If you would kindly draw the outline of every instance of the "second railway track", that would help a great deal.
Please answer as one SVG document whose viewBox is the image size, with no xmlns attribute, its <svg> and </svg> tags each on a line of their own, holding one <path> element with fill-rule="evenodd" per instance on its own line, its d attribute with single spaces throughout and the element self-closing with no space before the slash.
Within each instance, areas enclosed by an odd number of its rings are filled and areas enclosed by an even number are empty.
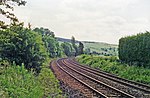
<svg viewBox="0 0 150 98">
<path fill-rule="evenodd" d="M 87 71 L 94 74 L 108 79 L 119 83 L 133 88 L 148 94 L 150 94 L 150 86 L 145 84 L 139 83 L 129 80 L 122 78 L 119 77 L 109 73 L 106 73 L 106 72 L 91 68 L 80 64 L 70 59 L 66 59 L 65 61 L 66 63 L 70 63 L 70 65 L 76 65 L 73 67 L 78 67 L 79 68 Z"/>
<path fill-rule="evenodd" d="M 74 65 L 70 63 L 67 59 L 59 59 L 57 62 L 58 67 L 64 71 L 68 74 L 72 76 L 74 78 L 76 78 L 76 80 L 81 82 L 83 85 L 87 86 L 94 91 L 96 95 L 97 93 L 99 96 L 103 96 L 105 98 L 144 98 L 144 97 L 144 95 L 137 94 L 133 95 L 135 94 L 131 94 L 128 92 L 126 92 L 121 89 L 116 88 L 111 85 L 110 86 L 108 82 L 108 84 L 104 82 L 102 81 L 104 80 L 99 80 L 96 75 L 95 77 L 93 74 L 93 76 L 89 74 L 84 70 L 85 71 L 81 70 L 79 69 L 81 68 L 76 68 L 75 63 Z M 149 98 L 147 97 L 145 97 L 145 98 Z M 110 80 L 109 82 L 111 82 Z"/>
<path fill-rule="evenodd" d="M 98 80 L 100 80 L 107 84 L 112 86 L 131 95 L 136 97 L 137 98 L 150 98 L 150 87 L 147 85 L 139 83 L 124 79 L 108 73 L 94 69 L 81 65 L 78 63 L 72 60 L 68 59 L 64 59 L 63 62 L 73 68 L 79 70 L 77 71 L 82 71 L 83 69 L 83 72 L 92 77 L 94 77 Z"/>
<path fill-rule="evenodd" d="M 150 98 L 150 86 L 143 84 L 139 83 L 124 79 L 108 73 L 94 69 L 87 67 L 76 62 L 71 59 L 60 59 L 57 61 L 58 67 L 62 67 L 60 68 L 68 73 L 66 74 L 71 74 L 73 78 L 76 77 L 76 79 L 80 79 L 77 81 L 82 81 L 84 85 L 88 85 L 90 89 L 93 89 L 98 92 L 96 92 L 97 95 L 99 91 L 101 94 L 99 92 L 99 95 L 100 95 L 107 98 L 141 98 Z"/>
</svg>

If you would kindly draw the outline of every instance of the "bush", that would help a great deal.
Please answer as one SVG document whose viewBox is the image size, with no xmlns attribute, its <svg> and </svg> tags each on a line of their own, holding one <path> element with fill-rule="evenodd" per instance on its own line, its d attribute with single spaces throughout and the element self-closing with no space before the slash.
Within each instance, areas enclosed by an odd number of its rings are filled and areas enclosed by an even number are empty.
<svg viewBox="0 0 150 98">
<path fill-rule="evenodd" d="M 25 64 L 25 68 L 29 69 L 29 70 L 33 69 L 38 72 L 40 71 L 40 67 L 42 64 L 47 58 L 46 49 L 42 40 L 42 36 L 35 32 L 27 28 L 25 28 L 21 25 L 13 25 L 15 26 L 11 26 L 11 27 L 4 30 L 0 30 L 0 55 L 2 59 L 7 60 L 11 62 L 16 61 L 14 62 L 18 65 L 21 65 L 23 63 Z"/>
<path fill-rule="evenodd" d="M 58 84 L 58 81 L 55 77 L 52 71 L 48 68 L 42 68 L 41 72 L 38 77 L 39 80 L 42 86 L 42 88 L 44 91 L 44 95 L 45 97 L 60 98 L 62 92 L 61 91 Z"/>
<path fill-rule="evenodd" d="M 122 59 L 122 61 L 127 63 L 131 65 L 135 64 L 139 66 L 150 67 L 150 51 L 149 53 L 150 45 L 150 32 L 146 31 L 147 32 L 143 33 L 132 36 L 125 37 L 120 39 L 119 42 L 119 57 L 121 61 Z"/>
<path fill-rule="evenodd" d="M 42 97 L 43 93 L 42 86 L 36 77 L 34 77 L 33 73 L 29 72 L 25 69 L 23 65 L 22 66 L 18 66 L 14 65 L 13 66 L 5 67 L 5 69 L 1 75 L 0 76 L 0 97 L 4 98 L 8 97 L 17 98 L 37 98 Z"/>
<path fill-rule="evenodd" d="M 3 70 L 0 70 L 0 98 L 9 98 L 7 97 L 16 98 L 40 98 L 44 97 L 53 98 L 63 98 L 61 94 L 62 94 L 61 90 L 60 90 L 58 81 L 55 77 L 53 73 L 50 69 L 50 68 L 43 67 L 41 70 L 41 71 L 38 76 L 35 76 L 33 72 L 31 72 L 27 71 L 24 67 L 24 65 L 20 66 L 16 66 L 14 63 L 11 67 L 7 61 L 0 61 L 0 68 Z"/>
</svg>

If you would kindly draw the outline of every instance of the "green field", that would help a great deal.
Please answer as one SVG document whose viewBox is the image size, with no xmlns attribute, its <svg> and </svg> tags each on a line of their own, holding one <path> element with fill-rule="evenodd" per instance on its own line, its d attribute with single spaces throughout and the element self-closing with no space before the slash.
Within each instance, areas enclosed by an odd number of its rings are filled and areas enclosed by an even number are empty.
<svg viewBox="0 0 150 98">
<path fill-rule="evenodd" d="M 84 50 L 89 49 L 90 49 L 90 53 L 93 54 L 101 55 L 110 56 L 118 56 L 118 45 L 105 43 L 101 42 L 95 42 L 85 41 L 81 41 L 84 45 Z M 68 42 L 71 43 L 71 40 L 69 39 L 61 38 L 57 38 L 60 44 L 64 42 Z M 76 44 L 80 43 L 78 42 L 80 41 L 76 41 Z"/>
<path fill-rule="evenodd" d="M 85 41 L 83 43 L 86 50 L 88 48 L 91 50 L 91 52 L 94 52 L 94 51 L 98 53 L 101 53 L 103 55 L 103 54 L 111 54 L 115 56 L 118 55 L 118 45 L 108 44 L 107 43 L 103 43 L 103 42 L 87 42 L 87 41 Z M 103 54 L 102 53 L 103 53 Z"/>
</svg>

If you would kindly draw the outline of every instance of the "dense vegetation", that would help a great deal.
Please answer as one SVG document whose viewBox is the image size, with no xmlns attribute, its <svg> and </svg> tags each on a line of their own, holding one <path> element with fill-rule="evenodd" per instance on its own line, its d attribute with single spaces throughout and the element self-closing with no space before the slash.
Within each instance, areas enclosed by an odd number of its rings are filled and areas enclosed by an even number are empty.
<svg viewBox="0 0 150 98">
<path fill-rule="evenodd" d="M 42 38 L 38 33 L 34 32 L 31 30 L 27 28 L 25 28 L 21 25 L 12 25 L 14 26 L 9 26 L 11 27 L 4 30 L 0 30 L 0 44 L 1 48 L 0 49 L 0 54 L 1 58 L 8 61 L 12 63 L 14 61 L 17 65 L 21 65 L 23 63 L 25 64 L 25 68 L 29 69 L 27 70 L 33 69 L 37 71 L 37 73 L 40 69 L 40 67 L 44 62 L 47 58 L 46 49 L 43 44 Z"/>
<path fill-rule="evenodd" d="M 119 56 L 120 60 L 129 64 L 132 65 L 134 64 L 135 65 L 147 67 L 150 67 L 150 50 L 149 52 L 150 48 L 150 33 L 148 32 L 144 33 L 143 33 L 132 36 L 125 37 L 120 39 L 119 42 Z"/>
<path fill-rule="evenodd" d="M 10 97 L 15 98 L 20 97 L 29 98 L 33 96 L 34 97 L 42 97 L 43 93 L 41 86 L 41 85 L 37 79 L 36 79 L 32 73 L 27 71 L 24 67 L 25 66 L 18 67 L 20 66 L 13 65 L 10 67 L 4 67 L 5 65 L 2 66 L 2 65 L 1 63 L 1 68 L 0 83 L 0 93 L 1 91 L 0 97 L 2 98 L 6 98 Z"/>
<path fill-rule="evenodd" d="M 65 55 L 69 57 L 74 56 L 80 55 L 84 53 L 83 50 L 84 52 L 84 46 L 82 42 L 79 42 L 79 46 L 76 42 L 75 37 L 72 36 L 72 37 L 70 41 L 72 42 L 61 42 L 62 51 Z"/>
<path fill-rule="evenodd" d="M 50 58 L 59 57 L 61 56 L 61 50 L 62 52 L 60 45 L 59 47 L 59 43 L 55 37 L 55 36 L 54 32 L 53 32 L 48 29 L 44 28 L 40 27 L 42 28 L 36 28 L 32 31 L 38 32 L 38 34 L 42 36 L 42 41 L 44 42 L 44 46 L 45 46 L 47 50 L 47 54 L 48 54 Z"/>
<path fill-rule="evenodd" d="M 52 72 L 49 68 L 49 57 L 57 57 L 62 55 L 58 54 L 60 52 L 59 47 L 58 41 L 53 37 L 55 36 L 46 35 L 42 36 L 43 33 L 36 32 L 30 29 L 26 28 L 24 28 L 22 24 L 18 25 L 12 24 L 14 25 L 11 25 L 5 29 L 0 30 L 0 63 L 1 61 L 0 68 L 1 68 L 0 73 L 0 91 L 1 89 L 0 97 L 22 97 L 27 98 L 31 97 L 35 98 L 40 97 L 54 97 L 54 96 L 59 98 L 61 96 L 60 94 L 61 92 L 59 88 L 58 81 L 55 77 Z M 53 40 L 48 40 L 48 39 L 52 39 Z"/>
<path fill-rule="evenodd" d="M 66 42 L 62 43 L 61 45 L 63 49 L 63 53 L 64 52 L 66 56 L 70 57 L 71 56 L 75 54 L 72 54 L 76 52 L 73 50 L 73 49 L 72 45 L 70 43 Z"/>
<path fill-rule="evenodd" d="M 85 64 L 91 67 L 98 69 L 103 70 L 107 72 L 112 73 L 124 78 L 135 81 L 148 84 L 150 85 L 150 69 L 147 69 L 143 67 L 134 66 L 130 66 L 127 64 L 123 64 L 117 61 L 119 60 L 115 57 L 103 57 L 91 55 L 80 55 L 82 56 L 78 56 L 77 59 L 80 63 Z"/>
<path fill-rule="evenodd" d="M 58 81 L 55 77 L 50 69 L 45 66 L 46 67 L 43 67 L 39 75 L 35 77 L 35 75 L 33 72 L 29 71 L 24 68 L 24 65 L 20 66 L 16 66 L 16 64 L 9 64 L 9 62 L 3 60 L 3 61 L 0 62 L 0 97 L 3 98 L 35 98 L 50 97 L 60 98 L 61 94 L 61 92 L 59 88 Z"/>
<path fill-rule="evenodd" d="M 82 43 L 84 47 L 83 52 L 86 54 L 91 54 L 103 56 L 118 56 L 118 45 L 105 43 L 101 42 L 95 42 L 85 41 L 81 41 L 81 43 Z M 67 39 L 58 37 L 57 38 L 60 44 L 61 43 L 66 42 L 67 43 L 71 43 L 72 42 L 71 39 Z M 76 41 L 78 40 L 75 41 L 76 45 L 80 43 L 80 41 Z"/>
<path fill-rule="evenodd" d="M 36 98 L 49 97 L 49 98 L 53 97 L 58 98 L 62 97 L 61 92 L 58 81 L 52 72 L 49 67 L 50 58 L 60 57 L 61 56 L 61 52 L 59 44 L 55 37 L 54 32 L 52 32 L 48 29 L 42 28 L 36 28 L 32 31 L 30 23 L 28 28 L 23 25 L 25 23 L 20 23 L 17 18 L 13 13 L 13 5 L 25 5 L 26 2 L 22 0 L 1 0 L 0 2 L 0 6 L 4 6 L 0 9 L 0 14 L 11 20 L 10 24 L 6 24 L 3 20 L 0 20 L 0 97 L 3 98 Z"/>
<path fill-rule="evenodd" d="M 0 10 L 0 14 L 11 20 L 10 24 L 6 24 L 3 20 L 0 20 L 0 97 L 5 98 L 9 97 L 14 98 L 38 98 L 47 97 L 58 98 L 63 97 L 60 90 L 58 81 L 53 74 L 49 67 L 49 62 L 53 59 L 58 57 L 67 56 L 69 57 L 84 54 L 93 54 L 109 56 L 112 55 L 116 55 L 117 46 L 113 46 L 108 45 L 107 47 L 95 48 L 99 45 L 92 42 L 87 45 L 85 51 L 84 48 L 85 42 L 83 43 L 78 41 L 79 45 L 76 42 L 75 37 L 71 37 L 70 43 L 66 42 L 62 43 L 59 43 L 54 33 L 50 30 L 46 28 L 41 27 L 39 28 L 31 29 L 31 25 L 29 23 L 28 27 L 24 27 L 23 23 L 20 23 L 16 16 L 9 10 L 14 10 L 12 5 L 25 5 L 26 2 L 22 0 L 0 0 L 0 6 L 4 6 Z M 125 78 L 144 83 L 150 84 L 150 70 L 142 67 L 130 66 L 126 64 L 122 64 L 118 61 L 116 57 L 100 57 L 85 55 L 83 55 L 78 58 L 79 62 L 87 64 L 92 67 L 104 70 L 118 75 Z M 131 36 L 120 39 L 119 44 L 119 58 L 123 61 L 131 64 L 135 63 L 139 65 L 146 66 L 150 66 L 150 61 L 149 59 L 150 55 L 149 51 L 150 45 L 150 32 L 139 34 L 135 36 Z"/>
<path fill-rule="evenodd" d="M 59 88 L 58 81 L 55 77 L 52 72 L 49 68 L 49 57 L 55 57 L 62 56 L 59 54 L 60 50 L 58 42 L 54 37 L 55 36 L 45 35 L 41 35 L 45 33 L 43 32 L 39 33 L 27 28 L 24 28 L 22 24 L 18 25 L 12 24 L 14 25 L 11 25 L 5 29 L 0 30 L 0 63 L 1 61 L 0 68 L 1 68 L 0 73 L 0 97 L 22 97 L 27 98 L 31 97 L 35 98 L 40 97 L 54 97 L 54 96 L 59 98 L 61 96 L 60 94 L 61 92 Z M 48 40 L 51 39 L 53 40 Z"/>
<path fill-rule="evenodd" d="M 66 55 L 67 56 L 74 56 L 75 54 L 80 54 L 73 50 L 75 48 L 80 51 L 81 55 L 83 48 L 82 43 L 79 44 L 79 47 L 73 43 L 72 44 L 64 43 L 60 44 L 57 40 L 54 33 L 48 29 L 43 27 L 39 28 L 38 27 L 32 30 L 30 25 L 29 23 L 28 27 L 24 27 L 24 23 L 20 23 L 15 15 L 7 10 L 7 8 L 13 10 L 13 6 L 12 4 L 20 5 L 24 5 L 26 1 L 18 0 L 10 0 L 10 2 L 7 0 L 1 0 L 0 5 L 1 5 L 5 7 L 5 9 L 0 9 L 1 14 L 5 16 L 12 21 L 10 22 L 11 23 L 6 25 L 4 21 L 0 19 L 0 97 L 5 98 L 9 97 L 16 98 L 38 98 L 47 97 L 58 98 L 63 97 L 60 89 L 58 80 L 57 80 L 49 67 L 50 58 L 51 59 L 59 57 Z"/>
</svg>

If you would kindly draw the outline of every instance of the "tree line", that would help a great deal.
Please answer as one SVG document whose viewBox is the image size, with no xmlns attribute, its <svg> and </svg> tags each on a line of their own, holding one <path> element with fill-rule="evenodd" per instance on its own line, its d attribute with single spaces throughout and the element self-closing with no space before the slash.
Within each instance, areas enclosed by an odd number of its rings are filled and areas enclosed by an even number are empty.
<svg viewBox="0 0 150 98">
<path fill-rule="evenodd" d="M 60 57 L 62 54 L 62 50 L 55 36 L 54 32 L 50 31 L 49 29 L 43 28 L 39 28 L 31 29 L 31 25 L 29 22 L 28 27 L 24 27 L 24 23 L 19 22 L 19 21 L 13 12 L 14 8 L 14 5 L 18 6 L 27 4 L 26 3 L 26 1 L 22 0 L 0 0 L 0 15 L 3 16 L 0 20 L 0 98 L 10 98 L 8 97 L 15 98 L 29 98 L 33 97 L 33 98 L 52 97 L 61 98 L 63 97 L 62 92 L 59 87 L 59 83 L 58 81 L 49 67 L 49 63 L 51 58 Z M 11 21 L 6 23 L 4 22 L 5 18 Z"/>
<path fill-rule="evenodd" d="M 49 58 L 54 58 L 63 56 L 63 54 L 67 56 L 74 56 L 79 55 L 83 53 L 83 49 L 84 47 L 82 43 L 80 42 L 78 47 L 75 43 L 75 39 L 76 38 L 72 39 L 72 44 L 68 43 L 59 43 L 56 38 L 54 32 L 53 32 L 46 28 L 40 27 L 42 28 L 36 28 L 32 30 L 28 28 L 23 27 L 23 24 L 18 24 L 20 25 L 15 24 L 11 25 L 6 29 L 4 29 L 0 30 L 0 58 L 4 60 L 6 60 L 10 62 L 14 62 L 18 65 L 22 65 L 23 62 L 25 66 L 25 68 L 29 69 L 33 69 L 39 72 L 40 70 L 40 66 Z"/>
<path fill-rule="evenodd" d="M 150 32 L 146 31 L 145 33 L 141 33 L 136 35 L 130 36 L 125 37 L 120 39 L 119 42 L 119 57 L 121 61 L 122 59 L 122 61 L 130 64 L 131 65 L 135 65 L 133 64 L 140 66 L 150 67 L 150 58 L 149 60 L 150 56 Z"/>
<path fill-rule="evenodd" d="M 0 2 L 0 6 L 4 6 L 1 8 L 0 9 L 0 14 L 4 16 L 5 18 L 10 19 L 10 24 L 6 24 L 5 21 L 1 20 L 0 21 L 0 60 L 6 60 L 11 63 L 15 62 L 17 66 L 18 65 L 22 65 L 22 63 L 23 63 L 26 69 L 30 70 L 32 69 L 38 73 L 41 69 L 41 66 L 50 58 L 62 57 L 63 55 L 70 56 L 75 56 L 79 55 L 83 53 L 83 49 L 84 47 L 82 43 L 80 42 L 79 41 L 79 45 L 77 45 L 74 37 L 72 37 L 72 41 L 70 45 L 70 43 L 62 43 L 60 44 L 55 36 L 54 32 L 46 28 L 41 27 L 39 28 L 37 27 L 33 29 L 31 29 L 31 27 L 30 22 L 28 26 L 29 27 L 24 27 L 24 23 L 19 22 L 19 21 L 16 16 L 11 12 L 14 10 L 13 6 L 16 5 L 18 6 L 27 4 L 26 3 L 26 1 L 20 0 L 1 0 Z"/>
<path fill-rule="evenodd" d="M 76 43 L 75 37 L 72 36 L 71 41 L 71 43 L 67 42 L 62 43 L 61 45 L 63 49 L 63 51 L 65 54 L 66 55 L 70 57 L 71 56 L 75 56 L 80 55 L 84 53 L 83 48 L 84 50 L 84 46 L 82 42 Z"/>
</svg>

